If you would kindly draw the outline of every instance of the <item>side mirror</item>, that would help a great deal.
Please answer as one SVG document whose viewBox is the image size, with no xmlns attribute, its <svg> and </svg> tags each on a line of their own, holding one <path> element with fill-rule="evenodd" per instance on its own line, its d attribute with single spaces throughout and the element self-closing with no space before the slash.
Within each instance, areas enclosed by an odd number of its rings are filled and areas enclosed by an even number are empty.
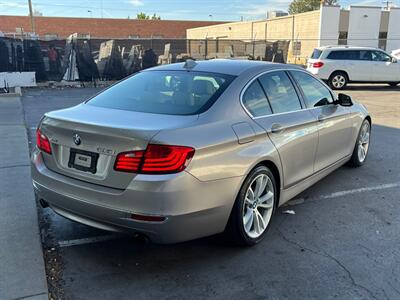
<svg viewBox="0 0 400 300">
<path fill-rule="evenodd" d="M 398 61 L 396 58 L 392 57 L 391 62 L 393 63 L 397 63 Z"/>
<path fill-rule="evenodd" d="M 350 96 L 342 93 L 339 93 L 338 95 L 338 99 L 333 103 L 343 106 L 352 106 L 353 104 L 352 100 Z"/>
</svg>

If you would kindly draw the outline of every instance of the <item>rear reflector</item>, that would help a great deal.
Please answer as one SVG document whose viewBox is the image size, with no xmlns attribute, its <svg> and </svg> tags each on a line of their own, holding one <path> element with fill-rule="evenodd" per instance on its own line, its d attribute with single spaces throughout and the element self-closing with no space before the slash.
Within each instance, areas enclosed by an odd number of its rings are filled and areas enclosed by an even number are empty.
<svg viewBox="0 0 400 300">
<path fill-rule="evenodd" d="M 134 151 L 121 153 L 117 156 L 114 168 L 117 171 L 147 174 L 164 174 L 177 173 L 183 171 L 188 165 L 194 154 L 195 150 L 192 147 L 149 144 L 145 151 Z"/>
<path fill-rule="evenodd" d="M 323 62 L 314 62 L 312 65 L 312 67 L 316 68 L 320 68 L 325 64 Z"/>
<path fill-rule="evenodd" d="M 48 139 L 40 130 L 41 129 L 37 129 L 36 134 L 36 143 L 38 148 L 43 151 L 49 154 L 51 154 L 52 153 L 50 143 Z"/>
<path fill-rule="evenodd" d="M 160 216 L 153 216 L 143 215 L 135 214 L 131 214 L 131 218 L 135 220 L 143 221 L 154 222 L 162 222 L 166 220 L 166 217 Z"/>
</svg>

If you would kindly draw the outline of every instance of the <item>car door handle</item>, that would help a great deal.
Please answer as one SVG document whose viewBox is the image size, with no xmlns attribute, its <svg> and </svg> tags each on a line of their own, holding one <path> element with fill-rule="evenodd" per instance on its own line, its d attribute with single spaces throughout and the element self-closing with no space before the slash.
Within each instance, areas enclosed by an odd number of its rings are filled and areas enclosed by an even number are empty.
<svg viewBox="0 0 400 300">
<path fill-rule="evenodd" d="M 271 128 L 271 133 L 280 133 L 285 130 L 285 126 L 284 128 L 281 124 L 276 123 L 272 125 Z"/>
</svg>

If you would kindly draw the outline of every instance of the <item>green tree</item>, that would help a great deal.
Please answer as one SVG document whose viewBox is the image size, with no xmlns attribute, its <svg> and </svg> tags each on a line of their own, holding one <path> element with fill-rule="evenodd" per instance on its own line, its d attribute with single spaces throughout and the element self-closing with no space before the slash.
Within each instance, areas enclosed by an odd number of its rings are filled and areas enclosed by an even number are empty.
<svg viewBox="0 0 400 300">
<path fill-rule="evenodd" d="M 317 10 L 320 8 L 321 2 L 320 0 L 293 0 L 290 4 L 288 10 L 289 14 L 293 14 L 305 12 L 310 11 Z M 336 0 L 324 0 L 323 3 L 325 5 L 335 5 L 339 2 Z"/>
<path fill-rule="evenodd" d="M 161 20 L 161 17 L 156 15 L 155 13 L 151 16 L 147 14 L 142 12 L 137 14 L 137 19 L 140 20 Z"/>
</svg>

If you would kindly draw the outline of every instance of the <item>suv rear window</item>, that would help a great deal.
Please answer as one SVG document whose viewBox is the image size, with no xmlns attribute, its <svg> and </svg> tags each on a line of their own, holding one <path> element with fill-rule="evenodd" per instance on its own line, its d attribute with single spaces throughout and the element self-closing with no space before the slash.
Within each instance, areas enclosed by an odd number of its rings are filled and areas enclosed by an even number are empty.
<svg viewBox="0 0 400 300">
<path fill-rule="evenodd" d="M 132 111 L 160 114 L 183 115 L 190 115 L 202 113 L 210 107 L 226 89 L 235 77 L 230 75 L 212 73 L 185 71 L 144 71 L 136 74 L 120 82 L 89 100 L 87 104 L 95 106 Z"/>
<path fill-rule="evenodd" d="M 322 50 L 316 49 L 314 49 L 312 55 L 311 54 L 311 59 L 317 59 L 321 56 L 322 52 Z"/>
<path fill-rule="evenodd" d="M 356 50 L 333 50 L 335 51 L 331 51 L 327 57 L 327 59 L 338 60 L 359 60 L 360 58 L 360 51 Z"/>
</svg>

